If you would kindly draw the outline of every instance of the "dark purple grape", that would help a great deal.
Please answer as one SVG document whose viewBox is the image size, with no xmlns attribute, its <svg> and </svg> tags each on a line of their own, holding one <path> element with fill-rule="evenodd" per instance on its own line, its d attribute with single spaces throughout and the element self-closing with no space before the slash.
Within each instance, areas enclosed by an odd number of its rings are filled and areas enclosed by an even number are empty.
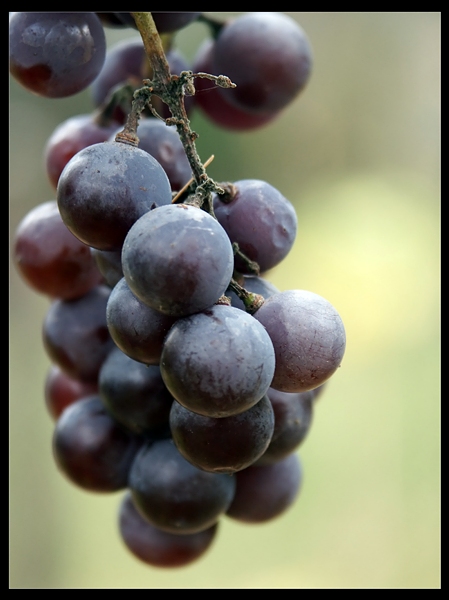
<svg viewBox="0 0 449 600">
<path fill-rule="evenodd" d="M 87 246 L 71 233 L 62 220 L 55 200 L 51 200 L 35 207 L 21 220 L 15 233 L 13 255 L 16 267 L 27 284 L 36 291 L 52 298 L 69 300 L 81 297 L 91 289 L 102 282 L 102 276 Z"/>
<path fill-rule="evenodd" d="M 106 315 L 109 332 L 115 343 L 125 354 L 137 361 L 150 365 L 159 365 L 164 340 L 169 330 L 178 318 L 163 314 L 151 308 L 136 297 L 131 291 L 123 277 L 113 289 L 109 298 L 106 310 Z"/>
<path fill-rule="evenodd" d="M 271 520 L 281 515 L 294 503 L 300 492 L 303 476 L 301 464 L 297 454 L 291 454 L 283 459 L 271 465 L 261 466 L 251 466 L 235 474 L 236 484 L 236 490 L 234 498 L 226 513 L 231 518 L 247 523 L 263 523 Z"/>
<path fill-rule="evenodd" d="M 92 12 L 65 12 L 61 13 L 51 12 L 42 13 L 34 12 L 15 12 L 10 16 L 9 29 L 10 51 L 10 72 L 19 83 L 35 94 L 51 98 L 60 98 L 70 96 L 82 91 L 97 77 L 103 67 L 106 51 L 106 41 L 103 27 L 97 15 Z"/>
<path fill-rule="evenodd" d="M 131 494 L 126 493 L 121 503 L 119 513 L 119 531 L 122 539 L 127 548 L 138 558 L 145 563 L 157 567 L 169 568 L 185 566 L 199 559 L 209 549 L 217 534 L 218 528 L 218 523 L 200 532 L 182 535 L 165 532 L 155 527 L 142 517 L 134 505 Z"/>
<path fill-rule="evenodd" d="M 277 189 L 264 181 L 248 179 L 234 182 L 232 195 L 214 195 L 214 209 L 216 217 L 227 233 L 233 243 L 237 243 L 241 251 L 251 260 L 259 264 L 261 272 L 267 271 L 281 262 L 292 248 L 296 237 L 297 227 L 297 219 L 294 207 Z M 235 265 L 238 272 L 249 273 L 247 265 L 240 257 L 235 256 Z"/>
<path fill-rule="evenodd" d="M 234 496 L 235 480 L 231 475 L 202 471 L 190 463 L 179 453 L 172 439 L 167 439 L 144 444 L 134 459 L 129 476 L 129 486 L 135 506 L 143 517 L 154 526 L 170 533 L 181 534 L 191 534 L 206 530 L 216 524 L 229 507 Z"/>
<path fill-rule="evenodd" d="M 312 65 L 312 54 L 309 41 L 303 29 L 290 17 L 282 13 L 270 12 L 254 12 L 234 18 L 223 26 L 215 42 L 213 53 L 213 70 L 227 75 L 236 86 L 230 94 L 226 94 L 226 100 L 238 108 L 256 114 L 263 114 L 277 112 L 286 107 L 299 93 L 305 86 L 309 78 Z M 219 90 L 223 93 L 229 90 Z"/>
<path fill-rule="evenodd" d="M 61 300 L 55 300 L 50 306 L 45 317 L 43 325 L 43 339 L 44 347 L 50 359 L 72 378 L 93 382 L 97 380 L 100 367 L 114 345 L 108 330 L 106 320 L 106 307 L 110 289 L 105 286 L 97 286 L 79 299 L 67 301 Z"/>
<path fill-rule="evenodd" d="M 104 142 L 87 147 L 76 154 L 65 167 L 60 177 L 57 190 L 58 205 L 63 220 L 72 233 L 85 243 L 97 249 L 110 251 L 120 249 L 131 226 L 154 205 L 170 204 L 172 199 L 170 183 L 165 172 L 159 163 L 148 153 L 128 144 L 115 142 Z"/>
<path fill-rule="evenodd" d="M 197 77 L 194 84 L 196 90 L 195 103 L 214 124 L 225 129 L 236 131 L 247 131 L 259 128 L 269 123 L 277 117 L 278 112 L 270 112 L 263 114 L 253 114 L 235 106 L 228 101 L 229 95 L 233 93 L 234 89 L 220 89 L 211 79 Z M 207 39 L 199 48 L 193 62 L 192 70 L 195 74 L 201 72 L 218 76 L 220 72 L 213 68 L 212 57 L 215 42 L 211 39 Z"/>
<path fill-rule="evenodd" d="M 123 277 L 123 273 L 121 263 L 121 248 L 117 250 L 108 251 L 91 248 L 91 253 L 101 274 L 102 274 L 105 283 L 112 289 Z"/>
<path fill-rule="evenodd" d="M 44 394 L 46 407 L 51 417 L 55 420 L 59 418 L 65 408 L 81 398 L 96 394 L 98 394 L 98 386 L 97 382 L 86 382 L 71 377 L 61 370 L 58 366 L 53 364 L 48 371 L 45 382 Z"/>
<path fill-rule="evenodd" d="M 132 462 L 141 443 L 139 439 L 123 428 L 109 415 L 101 400 L 98 396 L 90 396 L 77 401 L 66 408 L 57 421 L 53 438 L 53 447 L 54 457 L 58 466 L 65 475 L 75 484 L 86 490 L 96 492 L 113 492 L 127 487 L 128 475 Z"/>
<path fill-rule="evenodd" d="M 117 131 L 119 124 L 115 121 L 105 124 L 93 114 L 81 114 L 69 118 L 56 127 L 47 142 L 44 153 L 45 164 L 49 180 L 56 190 L 61 172 L 72 157 L 81 150 L 86 147 L 108 140 L 113 133 Z"/>
<path fill-rule="evenodd" d="M 294 451 L 300 446 L 306 437 L 310 429 L 312 423 L 313 411 L 314 390 L 300 393 L 289 393 L 283 392 L 270 388 L 267 393 L 274 412 L 274 431 L 268 447 L 264 453 L 253 465 L 257 466 L 271 464 L 281 460 Z"/>
<path fill-rule="evenodd" d="M 271 283 L 262 277 L 244 275 L 238 282 L 243 288 L 249 292 L 260 295 L 265 299 L 269 298 L 272 295 L 280 291 Z M 230 287 L 226 292 L 226 296 L 231 299 L 231 305 L 242 310 L 247 311 L 244 303 Z"/>
<path fill-rule="evenodd" d="M 343 322 L 337 311 L 326 299 L 312 292 L 301 290 L 291 290 L 272 295 L 253 315 L 263 325 L 269 335 L 274 347 L 276 358 L 276 367 L 271 387 L 283 392 L 303 392 L 318 387 L 333 375 L 340 365 L 345 351 L 346 337 Z"/>
<path fill-rule="evenodd" d="M 130 430 L 138 434 L 147 433 L 168 426 L 170 410 L 173 400 L 162 379 L 158 365 L 147 366 L 130 358 L 119 349 L 114 348 L 103 363 L 99 375 L 99 390 L 102 401 L 113 418 Z"/>
<path fill-rule="evenodd" d="M 212 472 L 231 474 L 248 467 L 264 454 L 270 442 L 274 429 L 274 412 L 268 397 L 264 396 L 261 400 L 249 409 L 237 415 L 221 418 L 208 417 L 191 412 L 175 401 L 172 406 L 170 413 L 170 427 L 173 439 L 178 449 L 185 458 L 194 465 L 201 469 Z"/>
<path fill-rule="evenodd" d="M 152 155 L 161 165 L 164 169 L 170 182 L 172 191 L 178 191 L 189 181 L 192 176 L 191 168 L 179 136 L 174 126 L 167 126 L 163 121 L 153 118 L 144 118 L 139 121 L 137 131 L 137 135 L 139 139 L 138 147 Z M 113 133 L 118 133 L 119 129 Z"/>
<path fill-rule="evenodd" d="M 226 232 L 212 216 L 197 207 L 180 204 L 159 207 L 143 215 L 131 228 L 123 244 L 122 257 L 122 265 L 125 278 L 132 292 L 143 302 L 164 314 L 181 317 L 201 311 L 213 305 L 224 293 L 232 277 L 234 258 L 232 247 Z"/>
<path fill-rule="evenodd" d="M 215 305 L 209 309 L 186 318 L 180 319 L 172 326 L 165 340 L 160 364 L 162 376 L 168 388 L 176 400 L 187 409 L 205 416 L 221 418 L 238 414 L 247 410 L 253 406 L 265 395 L 271 382 L 275 368 L 273 347 L 268 334 L 258 321 L 249 314 L 233 307 L 222 305 Z"/>
</svg>

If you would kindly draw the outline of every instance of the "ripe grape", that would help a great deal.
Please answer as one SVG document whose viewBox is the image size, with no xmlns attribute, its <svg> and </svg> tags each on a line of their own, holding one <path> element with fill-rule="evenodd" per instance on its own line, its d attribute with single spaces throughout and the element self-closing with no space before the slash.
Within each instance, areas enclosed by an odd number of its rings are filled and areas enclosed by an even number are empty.
<svg viewBox="0 0 449 600">
<path fill-rule="evenodd" d="M 238 131 L 249 131 L 263 126 L 276 118 L 278 112 L 268 112 L 264 114 L 254 114 L 235 106 L 229 102 L 229 95 L 233 93 L 233 89 L 219 89 L 210 79 L 198 77 L 195 80 L 196 93 L 194 97 L 196 104 L 215 125 L 226 129 Z M 217 76 L 221 74 L 213 65 L 214 40 L 208 38 L 198 49 L 191 69 L 196 73 L 203 72 Z"/>
<path fill-rule="evenodd" d="M 216 217 L 227 233 L 231 241 L 238 244 L 241 251 L 251 260 L 259 264 L 261 272 L 267 271 L 281 262 L 290 251 L 296 238 L 297 226 L 297 219 L 294 207 L 276 188 L 264 181 L 250 179 L 234 182 L 232 193 L 223 195 L 214 194 L 214 209 Z M 236 269 L 240 272 L 248 274 L 248 265 L 237 255 L 235 261 Z"/>
<path fill-rule="evenodd" d="M 54 12 L 39 13 L 35 12 L 16 12 L 11 14 L 9 26 L 10 52 L 10 72 L 20 84 L 35 94 L 50 98 L 60 98 L 77 94 L 86 88 L 98 75 L 104 63 L 106 50 L 106 41 L 103 27 L 97 15 L 92 12 L 83 13 L 71 12 L 58 13 Z"/>
<path fill-rule="evenodd" d="M 265 395 L 260 401 L 247 410 L 239 414 L 221 418 L 216 418 L 200 415 L 186 409 L 176 401 L 172 404 L 169 421 L 172 437 L 178 449 L 187 460 L 201 469 L 212 472 L 233 473 L 248 467 L 264 454 L 270 442 L 274 429 L 274 413 L 270 400 Z"/>
<path fill-rule="evenodd" d="M 16 267 L 27 284 L 36 291 L 50 297 L 68 300 L 77 298 L 82 296 L 95 286 L 102 282 L 102 276 L 91 254 L 89 247 L 72 234 L 62 220 L 55 199 L 38 205 L 29 211 L 19 224 L 15 233 L 13 254 Z"/>
<path fill-rule="evenodd" d="M 113 289 L 109 297 L 106 309 L 106 318 L 109 331 L 116 345 L 127 355 L 137 361 L 147 364 L 159 364 L 164 340 L 170 328 L 177 318 L 155 310 L 137 298 L 131 291 L 123 277 Z"/>
<path fill-rule="evenodd" d="M 98 268 L 104 279 L 105 284 L 112 288 L 123 278 L 123 273 L 121 263 L 121 249 L 109 251 L 103 250 L 99 250 L 95 248 L 90 248 L 93 257 Z"/>
<path fill-rule="evenodd" d="M 114 344 L 107 327 L 106 318 L 106 306 L 110 291 L 106 286 L 97 286 L 80 298 L 68 301 L 58 300 L 53 301 L 46 314 L 43 325 L 43 341 L 45 350 L 52 361 L 71 377 L 85 381 L 95 382 L 102 364 Z"/>
<path fill-rule="evenodd" d="M 99 373 L 98 383 L 100 396 L 110 414 L 120 423 L 130 430 L 138 434 L 149 433 L 159 428 L 168 426 L 170 409 L 173 402 L 173 398 L 166 388 L 157 365 L 148 366 L 134 360 L 126 355 L 118 348 L 113 348 L 103 363 Z"/>
<path fill-rule="evenodd" d="M 273 464 L 264 466 L 257 466 L 253 465 L 235 474 L 236 488 L 234 498 L 226 513 L 230 518 L 247 523 L 262 523 L 270 521 L 284 513 L 293 503 L 297 498 L 301 490 L 303 475 L 301 463 L 298 455 L 294 453 Z"/>
<path fill-rule="evenodd" d="M 127 487 L 129 471 L 134 457 L 140 446 L 141 442 L 138 438 L 123 428 L 109 415 L 100 398 L 96 395 L 83 398 L 75 402 L 66 408 L 56 422 L 53 439 L 53 452 L 57 465 L 70 481 L 86 490 L 96 492 L 113 492 Z"/>
<path fill-rule="evenodd" d="M 274 369 L 274 352 L 270 338 L 260 323 L 249 314 L 231 306 L 215 305 L 208 309 L 186 318 L 180 319 L 172 326 L 164 342 L 160 365 L 163 378 L 168 388 L 176 400 L 186 408 L 201 415 L 220 418 L 238 414 L 254 406 L 266 393 L 273 377 Z"/>
<path fill-rule="evenodd" d="M 315 390 L 299 393 L 293 393 L 281 392 L 270 387 L 267 394 L 273 409 L 275 422 L 273 434 L 269 444 L 265 452 L 254 464 L 257 466 L 271 464 L 284 458 L 289 454 L 296 450 L 302 443 L 306 437 L 311 427 L 313 414 L 313 402 L 315 394 Z"/>
<path fill-rule="evenodd" d="M 88 245 L 101 250 L 119 250 L 131 226 L 154 205 L 170 204 L 172 199 L 170 183 L 165 172 L 159 163 L 148 153 L 136 147 L 124 143 L 114 142 L 103 142 L 87 147 L 76 154 L 68 163 L 61 174 L 57 189 L 57 201 L 63 221 L 76 237 Z"/>
<path fill-rule="evenodd" d="M 310 75 L 312 63 L 312 54 L 309 41 L 303 29 L 290 17 L 282 13 L 270 12 L 253 12 L 235 18 L 226 23 L 221 29 L 214 44 L 213 57 L 214 70 L 227 75 L 236 85 L 231 94 L 226 94 L 226 100 L 238 108 L 256 114 L 271 114 L 284 108 L 296 97 L 306 84 Z"/>
<path fill-rule="evenodd" d="M 254 317 L 264 326 L 269 335 L 274 347 L 276 358 L 276 365 L 271 387 L 283 392 L 303 392 L 318 387 L 333 375 L 340 365 L 345 351 L 346 341 L 345 329 L 340 315 L 327 300 L 315 293 L 303 290 L 289 290 L 273 295 L 254 313 Z"/>
<path fill-rule="evenodd" d="M 213 305 L 224 293 L 232 277 L 234 258 L 232 247 L 226 232 L 214 218 L 204 211 L 195 207 L 181 204 L 174 204 L 167 206 L 161 206 L 143 215 L 131 228 L 123 244 L 122 257 L 122 266 L 125 278 L 132 292 L 140 299 L 154 309 L 168 315 L 181 317 L 198 312 Z"/>
<path fill-rule="evenodd" d="M 206 530 L 215 524 L 230 506 L 235 490 L 235 481 L 232 475 L 206 472 L 190 464 L 179 452 L 171 439 L 164 439 L 144 444 L 135 457 L 130 471 L 128 484 L 136 507 L 144 518 L 154 526 L 170 533 L 181 534 L 191 534 Z"/>
<path fill-rule="evenodd" d="M 122 539 L 127 548 L 138 558 L 145 563 L 155 567 L 181 567 L 199 559 L 209 548 L 216 537 L 218 529 L 218 523 L 200 532 L 188 534 L 176 534 L 163 531 L 152 525 L 143 517 L 136 508 L 130 493 L 126 493 L 121 502 L 119 512 L 119 531 Z"/>
</svg>

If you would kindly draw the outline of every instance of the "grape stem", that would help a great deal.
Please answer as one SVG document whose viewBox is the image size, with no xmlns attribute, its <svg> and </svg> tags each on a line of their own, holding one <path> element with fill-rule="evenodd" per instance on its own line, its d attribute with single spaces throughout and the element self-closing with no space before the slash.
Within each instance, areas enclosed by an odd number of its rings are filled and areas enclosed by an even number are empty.
<svg viewBox="0 0 449 600">
<path fill-rule="evenodd" d="M 264 303 L 264 299 L 262 295 L 247 291 L 246 289 L 239 285 L 235 279 L 231 279 L 231 281 L 228 287 L 238 296 L 240 300 L 244 303 L 246 312 L 250 314 L 254 314 L 262 305 Z"/>
<path fill-rule="evenodd" d="M 175 194 L 172 200 L 172 203 L 176 203 L 181 200 L 182 197 L 187 190 L 188 190 L 192 183 L 194 183 L 194 179 L 190 178 L 188 182 Z M 208 160 L 204 163 L 204 168 L 206 168 L 213 160 L 215 155 L 211 155 Z"/>
<path fill-rule="evenodd" d="M 208 78 L 221 88 L 232 88 L 237 87 L 229 78 L 223 75 L 216 76 L 201 72 L 196 74 L 191 71 L 183 71 L 178 75 L 172 75 L 165 53 L 162 41 L 150 12 L 131 12 L 140 34 L 153 71 L 151 80 L 143 79 L 144 86 L 134 93 L 132 106 L 123 131 L 117 134 L 116 141 L 137 146 L 139 141 L 137 134 L 137 128 L 141 113 L 147 105 L 155 117 L 162 119 L 169 125 L 175 125 L 191 167 L 193 179 L 197 186 L 184 202 L 198 207 L 215 217 L 212 198 L 212 193 L 224 194 L 225 190 L 206 174 L 206 169 L 198 154 L 195 143 L 198 135 L 191 129 L 184 102 L 185 95 L 195 95 L 194 77 Z M 245 304 L 247 312 L 253 313 L 260 307 L 264 297 L 248 292 L 232 278 L 229 286 Z M 168 107 L 172 116 L 166 119 L 162 118 L 151 105 L 151 97 L 154 95 L 158 96 Z M 258 265 L 248 260 L 254 271 L 258 273 Z M 246 258 L 237 247 L 233 251 Z"/>
<path fill-rule="evenodd" d="M 135 92 L 131 111 L 124 129 L 118 136 L 117 141 L 134 144 L 138 143 L 137 127 L 141 112 L 148 105 L 155 116 L 161 118 L 151 105 L 151 96 L 156 94 L 168 107 L 172 116 L 164 121 L 169 125 L 175 125 L 182 143 L 191 168 L 197 187 L 190 202 L 213 214 L 211 196 L 212 192 L 222 193 L 221 187 L 209 177 L 196 149 L 195 141 L 198 136 L 191 128 L 185 107 L 184 100 L 184 95 L 194 95 L 195 91 L 193 80 L 195 76 L 191 71 L 184 71 L 177 75 L 172 75 L 165 53 L 163 45 L 151 13 L 147 12 L 133 12 L 132 15 L 143 41 L 144 47 L 152 68 L 153 74 L 151 80 L 143 80 L 145 86 Z M 236 87 L 225 75 L 216 77 L 202 72 L 199 76 L 214 79 L 219 86 L 226 87 Z"/>
</svg>

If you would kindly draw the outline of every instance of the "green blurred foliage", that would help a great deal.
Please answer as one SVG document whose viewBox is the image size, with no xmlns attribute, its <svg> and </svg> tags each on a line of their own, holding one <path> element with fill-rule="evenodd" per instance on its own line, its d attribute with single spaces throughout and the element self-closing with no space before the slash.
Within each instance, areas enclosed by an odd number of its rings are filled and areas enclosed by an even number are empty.
<svg viewBox="0 0 449 600">
<path fill-rule="evenodd" d="M 42 347 L 41 325 L 50 301 L 27 288 L 16 272 L 10 256 L 10 442 L 9 485 L 10 588 L 130 588 L 440 588 L 440 455 L 440 123 L 441 15 L 437 12 L 288 12 L 307 32 L 314 50 L 314 71 L 306 90 L 273 123 L 257 131 L 239 134 L 219 129 L 198 112 L 192 114 L 193 129 L 199 133 L 198 150 L 203 160 L 216 155 L 207 172 L 218 181 L 258 178 L 268 180 L 296 205 L 299 227 L 295 247 L 284 262 L 266 276 L 280 289 L 309 289 L 327 298 L 339 310 L 347 330 L 347 350 L 342 365 L 317 403 L 311 433 L 299 450 L 306 476 L 298 502 L 281 517 L 265 525 L 247 526 L 223 518 L 215 546 L 198 562 L 178 570 L 157 570 L 139 562 L 125 549 L 117 534 L 117 509 L 122 494 L 95 495 L 74 487 L 56 470 L 51 449 L 53 425 L 43 402 L 43 385 L 50 362 Z M 10 79 L 10 247 L 18 223 L 32 207 L 55 197 L 43 167 L 43 147 L 55 127 L 66 118 L 93 110 L 89 90 L 69 99 L 50 100 L 33 96 Z M 190 61 L 208 30 L 197 22 L 176 35 L 176 44 Z M 136 31 L 107 29 L 108 44 L 136 35 Z M 219 18 L 236 13 L 214 13 Z"/>
</svg>

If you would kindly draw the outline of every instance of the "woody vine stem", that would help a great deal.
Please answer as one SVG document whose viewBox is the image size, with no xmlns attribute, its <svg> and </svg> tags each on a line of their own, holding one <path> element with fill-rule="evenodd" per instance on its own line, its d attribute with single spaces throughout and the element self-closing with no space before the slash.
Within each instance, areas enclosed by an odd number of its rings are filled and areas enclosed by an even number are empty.
<svg viewBox="0 0 449 600">
<path fill-rule="evenodd" d="M 118 141 L 123 141 L 137 145 L 138 141 L 136 131 L 141 112 L 148 105 L 155 117 L 162 118 L 151 105 L 151 96 L 156 94 L 168 107 L 172 116 L 164 121 L 169 125 L 175 125 L 183 145 L 192 170 L 193 177 L 196 184 L 195 197 L 190 199 L 189 204 L 193 203 L 213 213 L 210 209 L 212 192 L 222 193 L 225 191 L 208 176 L 196 149 L 195 142 L 197 134 L 191 129 L 184 102 L 184 95 L 195 95 L 194 77 L 198 76 L 210 78 L 223 87 L 236 87 L 228 78 L 223 76 L 217 77 L 203 73 L 194 75 L 191 71 L 184 71 L 179 75 L 172 75 L 167 61 L 162 43 L 151 14 L 147 12 L 137 12 L 132 14 L 142 38 L 145 50 L 153 71 L 152 80 L 143 80 L 144 86 L 135 92 L 131 111 L 124 129 L 119 135 Z"/>
<path fill-rule="evenodd" d="M 190 71 L 184 71 L 179 75 L 171 75 L 163 45 L 151 13 L 147 12 L 133 12 L 132 15 L 143 41 L 144 47 L 152 68 L 152 80 L 143 80 L 144 86 L 134 93 L 132 107 L 123 130 L 115 136 L 117 141 L 137 146 L 139 141 L 137 134 L 138 123 L 143 110 L 148 106 L 155 117 L 162 119 L 151 103 L 151 97 L 156 94 L 168 107 L 172 116 L 164 120 L 166 124 L 176 126 L 179 135 L 191 168 L 194 182 L 189 195 L 183 202 L 204 209 L 214 217 L 212 193 L 232 195 L 232 184 L 219 185 L 209 177 L 196 149 L 195 141 L 198 136 L 190 127 L 190 121 L 187 115 L 184 102 L 185 95 L 195 95 L 194 78 L 199 77 L 210 79 L 217 85 L 224 88 L 236 87 L 229 78 L 223 75 L 216 76 L 205 73 L 194 73 Z M 239 297 L 244 302 L 247 312 L 254 313 L 263 303 L 263 297 L 247 291 L 233 278 L 229 286 Z M 245 259 L 255 274 L 259 274 L 258 265 L 249 260 L 239 249 L 238 245 L 234 245 L 234 253 Z"/>
</svg>

